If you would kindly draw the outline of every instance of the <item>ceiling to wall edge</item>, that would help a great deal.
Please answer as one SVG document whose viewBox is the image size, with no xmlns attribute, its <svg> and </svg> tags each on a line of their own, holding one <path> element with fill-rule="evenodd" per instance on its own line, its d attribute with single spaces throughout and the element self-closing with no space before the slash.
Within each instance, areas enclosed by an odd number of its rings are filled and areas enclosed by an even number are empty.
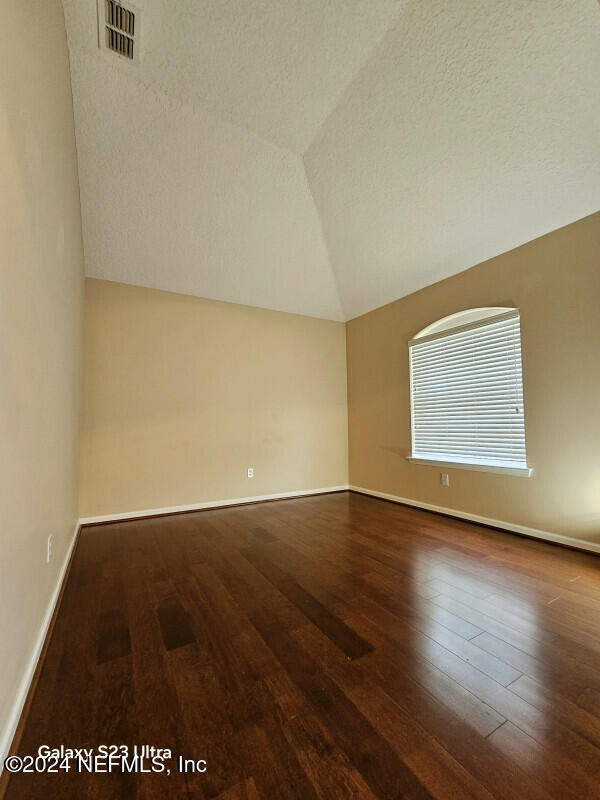
<svg viewBox="0 0 600 800">
<path fill-rule="evenodd" d="M 396 17 L 365 58 L 361 65 L 341 91 L 306 147 L 300 152 L 262 134 L 250 127 L 227 119 L 198 102 L 192 102 L 179 96 L 175 97 L 169 91 L 130 76 L 126 78 L 138 84 L 169 105 L 184 106 L 198 110 L 222 124 L 236 130 L 240 130 L 249 136 L 281 151 L 300 158 L 310 199 L 315 212 L 321 236 L 326 252 L 328 266 L 331 272 L 342 319 L 329 316 L 319 316 L 291 311 L 284 311 L 266 306 L 249 304 L 187 292 L 175 291 L 128 281 L 116 281 L 124 284 L 212 300 L 259 308 L 272 311 L 346 323 L 371 313 L 427 288 L 451 277 L 525 245 L 529 242 L 551 233 L 555 228 L 546 229 L 532 240 L 528 239 L 503 251 L 491 254 L 486 260 L 466 264 L 449 275 L 422 285 L 412 291 L 394 297 L 386 302 L 367 307 L 359 313 L 350 315 L 346 310 L 340 288 L 339 279 L 330 254 L 330 242 L 323 223 L 323 217 L 316 200 L 306 162 L 307 156 L 340 105 L 372 61 L 390 33 L 397 26 L 398 21 Z M 72 92 L 73 79 L 70 53 L 71 49 L 85 55 L 87 49 L 69 39 L 69 66 Z M 87 268 L 84 275 L 93 279 L 110 280 L 106 278 L 88 273 Z M 121 71 L 118 62 L 117 58 L 112 69 Z M 578 220 L 574 219 L 563 224 L 561 228 Z M 84 242 L 84 263 L 87 267 Z M 75 104 L 73 100 L 74 115 L 76 118 Z M 78 163 L 79 167 L 79 150 L 77 149 Z M 77 140 L 77 123 L 75 128 Z"/>
<path fill-rule="evenodd" d="M 353 316 L 348 316 L 344 314 L 344 318 L 340 320 L 328 317 L 322 317 L 294 312 L 283 311 L 263 306 L 252 305 L 176 291 L 162 289 L 137 283 L 132 283 L 125 281 L 116 281 L 101 277 L 85 274 L 86 279 L 102 281 L 120 284 L 132 287 L 191 297 L 201 300 L 258 309 L 278 314 L 287 314 L 338 323 L 346 325 L 351 322 L 394 304 L 399 301 L 421 292 L 432 286 L 450 279 L 457 275 L 486 264 L 487 262 L 522 248 L 539 239 L 549 235 L 562 228 L 549 230 L 532 240 L 525 241 L 516 246 L 475 264 L 469 265 L 447 277 L 427 284 L 413 291 L 397 297 L 385 303 L 366 310 Z M 580 218 L 560 227 L 567 227 L 580 221 Z M 600 214 L 600 210 L 587 216 L 591 217 Z M 337 278 L 334 271 L 333 273 L 337 289 Z"/>
<path fill-rule="evenodd" d="M 267 306 L 249 306 L 279 313 L 289 313 L 293 315 L 346 323 L 348 319 L 343 304 L 337 276 L 330 257 L 328 240 L 325 233 L 321 215 L 317 206 L 306 166 L 304 153 L 300 153 L 262 135 L 251 128 L 227 120 L 219 116 L 209 109 L 201 108 L 203 113 L 222 124 L 234 130 L 240 130 L 249 136 L 300 160 L 310 200 L 315 212 L 327 257 L 329 269 L 332 275 L 342 319 L 331 317 L 322 317 L 271 308 Z M 85 249 L 85 239 L 83 235 L 83 216 L 81 200 L 81 188 L 79 182 L 79 149 L 77 145 L 77 114 L 75 101 L 73 97 L 73 78 L 70 51 L 73 50 L 84 56 L 88 50 L 75 43 L 69 42 L 69 72 L 71 84 L 71 92 L 75 122 L 75 141 L 78 169 L 78 181 L 80 201 L 80 214 L 82 218 L 82 244 L 84 256 L 85 277 L 97 280 L 105 280 L 126 285 L 178 294 L 237 305 L 248 305 L 243 303 L 161 288 L 141 283 L 131 283 L 127 281 L 115 281 L 88 273 Z M 130 75 L 125 78 L 134 83 L 140 82 L 141 87 L 172 107 L 181 106 L 196 110 L 200 108 L 199 104 L 190 102 L 178 97 L 173 97 L 168 91 L 150 84 L 135 80 Z M 112 70 L 126 69 L 129 65 L 119 65 L 117 58 L 116 63 L 111 65 Z"/>
<path fill-rule="evenodd" d="M 397 23 L 403 5 L 399 3 L 398 12 L 378 40 L 366 55 L 360 66 L 354 73 L 340 92 L 306 146 L 302 151 L 294 150 L 257 132 L 251 127 L 225 119 L 211 109 L 202 107 L 202 111 L 212 118 L 229 127 L 243 131 L 248 135 L 290 154 L 300 158 L 310 200 L 315 213 L 326 254 L 329 269 L 332 276 L 342 319 L 331 317 L 313 317 L 345 322 L 350 319 L 345 309 L 337 275 L 331 258 L 329 241 L 324 227 L 321 213 L 318 207 L 306 165 L 306 156 L 335 112 L 360 76 L 374 58 L 378 50 Z M 71 91 L 75 121 L 75 133 L 79 183 L 79 151 L 77 147 L 77 124 L 73 88 L 72 61 L 70 53 L 72 49 L 85 56 L 87 49 L 71 39 L 65 16 L 64 6 L 61 0 L 68 46 L 68 56 Z M 181 105 L 198 109 L 200 104 L 173 97 L 164 89 L 139 80 L 134 76 L 127 75 L 127 79 L 140 84 L 146 90 L 172 105 Z M 122 59 L 117 56 L 112 66 L 112 70 L 127 69 L 132 65 L 119 63 Z M 83 240 L 84 265 L 85 277 L 96 277 L 88 273 L 85 249 L 85 244 Z M 81 207 L 81 189 L 79 184 L 80 206 L 80 213 L 82 217 L 82 240 L 83 238 L 83 215 Z M 161 291 L 155 287 L 148 286 L 142 288 L 151 288 Z M 276 310 L 261 306 L 254 307 Z M 370 309 L 362 313 L 367 313 L 374 309 Z M 218 300 L 222 302 L 232 302 L 225 300 Z"/>
</svg>

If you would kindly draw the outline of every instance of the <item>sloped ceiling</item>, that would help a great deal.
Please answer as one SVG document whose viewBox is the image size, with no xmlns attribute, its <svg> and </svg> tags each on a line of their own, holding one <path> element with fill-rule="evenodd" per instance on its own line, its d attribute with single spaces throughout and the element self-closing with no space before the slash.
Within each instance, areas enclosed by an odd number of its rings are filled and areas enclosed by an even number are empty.
<svg viewBox="0 0 600 800">
<path fill-rule="evenodd" d="M 600 209 L 600 8 L 595 0 L 484 1 L 358 0 L 136 0 L 143 11 L 141 63 L 133 66 L 97 49 L 96 0 L 63 0 L 70 48 L 87 275 L 331 319 L 351 318 Z"/>
<path fill-rule="evenodd" d="M 515 247 L 600 209 L 600 7 L 595 0 L 523 0 L 439 2 L 412 2 L 327 121 L 306 155 L 307 174 L 320 212 L 345 314 L 351 318 Z"/>
</svg>

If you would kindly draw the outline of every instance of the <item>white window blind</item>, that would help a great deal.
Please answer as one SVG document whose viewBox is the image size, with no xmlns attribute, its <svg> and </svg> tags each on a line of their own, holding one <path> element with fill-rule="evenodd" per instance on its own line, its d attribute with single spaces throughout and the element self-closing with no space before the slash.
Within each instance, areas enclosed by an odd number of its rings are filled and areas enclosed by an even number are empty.
<svg viewBox="0 0 600 800">
<path fill-rule="evenodd" d="M 519 313 L 515 310 L 453 329 L 414 339 L 409 343 L 411 388 L 412 433 L 412 458 L 484 466 L 527 469 L 523 397 L 520 324 Z"/>
</svg>

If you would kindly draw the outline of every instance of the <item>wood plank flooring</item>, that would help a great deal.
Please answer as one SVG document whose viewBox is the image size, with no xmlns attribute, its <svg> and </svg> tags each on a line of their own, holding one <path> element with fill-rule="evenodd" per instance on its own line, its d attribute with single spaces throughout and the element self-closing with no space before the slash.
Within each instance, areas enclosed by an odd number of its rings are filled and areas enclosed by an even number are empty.
<svg viewBox="0 0 600 800">
<path fill-rule="evenodd" d="M 7 783 L 7 799 L 216 798 L 230 800 L 337 798 L 598 798 L 600 794 L 600 559 L 356 494 L 336 494 L 84 528 L 18 752 L 33 755 L 39 746 L 149 745 L 172 750 L 169 774 L 107 772 L 13 775 Z M 205 773 L 181 773 L 177 768 L 176 756 L 207 762 Z"/>
</svg>

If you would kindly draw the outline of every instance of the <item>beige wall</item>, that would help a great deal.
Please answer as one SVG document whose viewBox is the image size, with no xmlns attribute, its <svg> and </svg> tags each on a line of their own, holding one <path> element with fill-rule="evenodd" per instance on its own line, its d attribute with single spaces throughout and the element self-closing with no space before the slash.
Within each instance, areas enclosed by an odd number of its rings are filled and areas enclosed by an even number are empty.
<svg viewBox="0 0 600 800">
<path fill-rule="evenodd" d="M 596 214 L 351 321 L 347 327 L 350 476 L 351 484 L 415 500 L 600 543 L 600 214 Z M 528 463 L 534 468 L 531 479 L 451 469 L 451 487 L 440 486 L 440 467 L 410 464 L 405 458 L 410 452 L 410 409 L 407 341 L 426 325 L 459 310 L 483 306 L 512 306 L 520 308 L 521 316 Z"/>
<path fill-rule="evenodd" d="M 84 517 L 347 484 L 347 429 L 345 324 L 92 279 L 86 279 L 85 367 L 81 475 L 80 514 Z M 255 478 L 246 478 L 247 467 L 254 467 Z"/>
<path fill-rule="evenodd" d="M 28 0 L 24 2 L 2 2 L 2 23 L 0 30 L 0 755 L 11 735 L 16 702 L 77 520 L 78 447 L 81 317 L 83 294 L 83 260 L 73 116 L 65 32 L 61 0 Z M 50 565 L 45 562 L 47 537 L 54 534 L 54 557 Z"/>
</svg>

